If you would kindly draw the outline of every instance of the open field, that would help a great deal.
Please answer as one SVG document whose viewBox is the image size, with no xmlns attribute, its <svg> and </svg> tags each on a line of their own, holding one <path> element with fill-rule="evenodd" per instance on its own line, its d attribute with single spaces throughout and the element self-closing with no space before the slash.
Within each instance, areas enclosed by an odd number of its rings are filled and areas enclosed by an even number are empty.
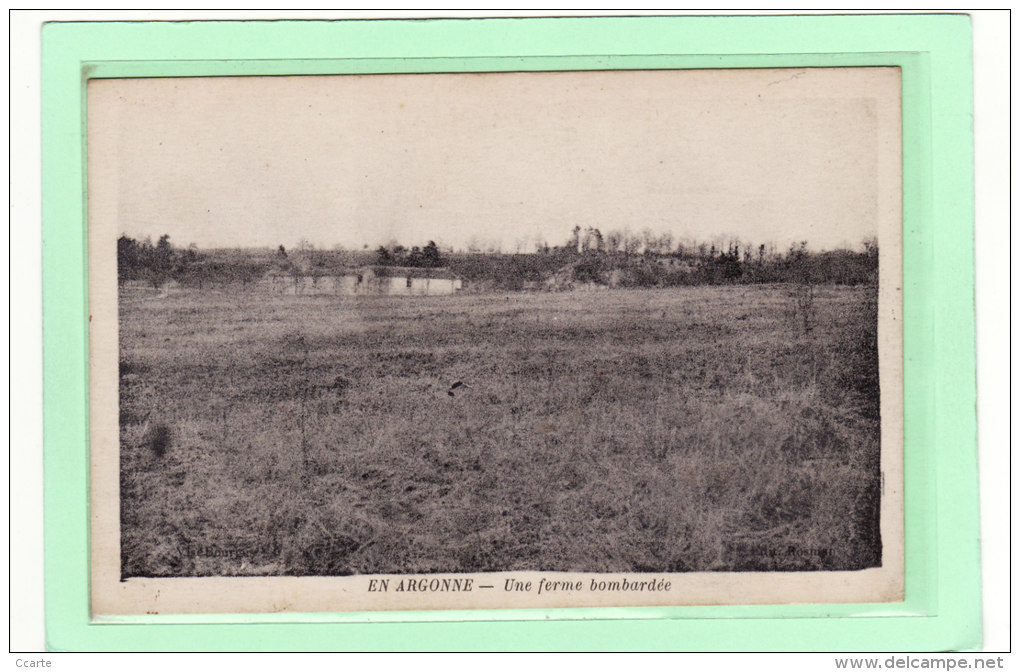
<svg viewBox="0 0 1020 672">
<path fill-rule="evenodd" d="M 299 575 L 507 570 L 620 571 L 696 571 L 857 569 L 880 564 L 881 544 L 878 533 L 879 439 L 875 287 L 820 287 L 810 294 L 780 285 L 417 297 L 289 296 L 190 290 L 164 296 L 125 287 L 120 298 L 122 576 Z"/>
</svg>

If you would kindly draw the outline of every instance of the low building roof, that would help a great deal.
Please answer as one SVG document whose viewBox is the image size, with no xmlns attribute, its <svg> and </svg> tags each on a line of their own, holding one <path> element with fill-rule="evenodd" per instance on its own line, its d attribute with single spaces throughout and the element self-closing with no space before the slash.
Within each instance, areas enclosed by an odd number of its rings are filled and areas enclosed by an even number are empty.
<svg viewBox="0 0 1020 672">
<path fill-rule="evenodd" d="M 296 269 L 289 270 L 277 267 L 269 269 L 266 274 L 272 276 L 280 276 L 296 278 L 299 277 L 337 277 L 356 276 L 363 272 L 359 269 L 338 269 L 316 268 L 304 270 Z"/>
<path fill-rule="evenodd" d="M 452 280 L 458 277 L 447 268 L 443 267 L 435 267 L 431 268 L 419 267 L 385 266 L 383 265 L 372 265 L 364 267 L 367 270 L 371 270 L 377 277 L 395 277 L 414 278 L 447 279 Z"/>
</svg>

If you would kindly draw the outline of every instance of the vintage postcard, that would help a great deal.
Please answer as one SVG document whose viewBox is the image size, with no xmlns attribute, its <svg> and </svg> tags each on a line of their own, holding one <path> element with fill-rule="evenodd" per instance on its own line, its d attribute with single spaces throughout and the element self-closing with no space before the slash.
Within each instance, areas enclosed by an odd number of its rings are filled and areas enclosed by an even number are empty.
<svg viewBox="0 0 1020 672">
<path fill-rule="evenodd" d="M 87 87 L 90 290 L 92 615 L 411 610 L 902 601 L 904 586 L 901 282 L 901 84 L 897 67 L 95 79 Z"/>
</svg>

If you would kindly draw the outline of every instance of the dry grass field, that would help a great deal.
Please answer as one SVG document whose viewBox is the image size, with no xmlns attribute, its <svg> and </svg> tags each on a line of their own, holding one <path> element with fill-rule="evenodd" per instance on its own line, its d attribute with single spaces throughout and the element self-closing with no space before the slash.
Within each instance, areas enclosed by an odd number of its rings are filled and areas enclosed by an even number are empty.
<svg viewBox="0 0 1020 672">
<path fill-rule="evenodd" d="M 879 444 L 875 287 L 815 287 L 811 296 L 779 285 L 435 297 L 271 296 L 260 293 L 187 290 L 166 296 L 126 287 L 120 301 L 122 576 L 299 575 L 520 570 L 631 572 L 856 569 L 880 564 L 881 544 L 878 534 Z"/>
</svg>

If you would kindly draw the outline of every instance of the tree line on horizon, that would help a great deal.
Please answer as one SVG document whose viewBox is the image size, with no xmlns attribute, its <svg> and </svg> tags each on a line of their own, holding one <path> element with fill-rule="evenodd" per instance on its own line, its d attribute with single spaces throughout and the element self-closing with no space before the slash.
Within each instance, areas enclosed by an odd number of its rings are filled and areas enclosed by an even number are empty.
<svg viewBox="0 0 1020 672">
<path fill-rule="evenodd" d="M 523 289 L 540 286 L 553 274 L 559 274 L 563 283 L 590 284 L 611 284 L 624 287 L 662 287 L 713 284 L 807 283 L 814 284 L 875 284 L 878 276 L 878 246 L 875 237 L 865 239 L 858 250 L 843 249 L 812 251 L 806 241 L 799 241 L 782 250 L 771 244 L 753 244 L 734 238 L 715 241 L 676 241 L 670 233 L 656 234 L 647 229 L 637 234 L 615 231 L 604 234 L 597 228 L 575 226 L 567 240 L 556 246 L 541 243 L 534 253 L 467 252 L 451 256 L 450 269 L 472 282 L 497 289 Z"/>
<path fill-rule="evenodd" d="M 281 245 L 274 251 L 236 250 L 199 251 L 196 246 L 175 247 L 166 233 L 154 244 L 147 238 L 137 240 L 123 234 L 117 241 L 118 281 L 145 281 L 156 288 L 171 280 L 200 288 L 208 284 L 251 284 L 273 268 L 286 272 L 327 275 L 366 265 L 425 267 L 447 267 L 479 288 L 510 290 L 538 287 L 554 274 L 569 273 L 568 280 L 578 283 L 605 284 L 611 275 L 618 286 L 646 287 L 709 284 L 798 283 L 827 284 L 866 284 L 878 282 L 878 247 L 875 238 L 866 239 L 858 250 L 812 251 L 805 240 L 778 251 L 774 245 L 746 243 L 734 238 L 724 243 L 677 241 L 669 234 L 652 235 L 648 230 L 636 235 L 576 226 L 561 246 L 539 245 L 535 252 L 452 251 L 431 241 L 422 246 L 406 247 L 394 241 L 373 250 L 318 249 L 304 240 L 292 251 Z"/>
</svg>

